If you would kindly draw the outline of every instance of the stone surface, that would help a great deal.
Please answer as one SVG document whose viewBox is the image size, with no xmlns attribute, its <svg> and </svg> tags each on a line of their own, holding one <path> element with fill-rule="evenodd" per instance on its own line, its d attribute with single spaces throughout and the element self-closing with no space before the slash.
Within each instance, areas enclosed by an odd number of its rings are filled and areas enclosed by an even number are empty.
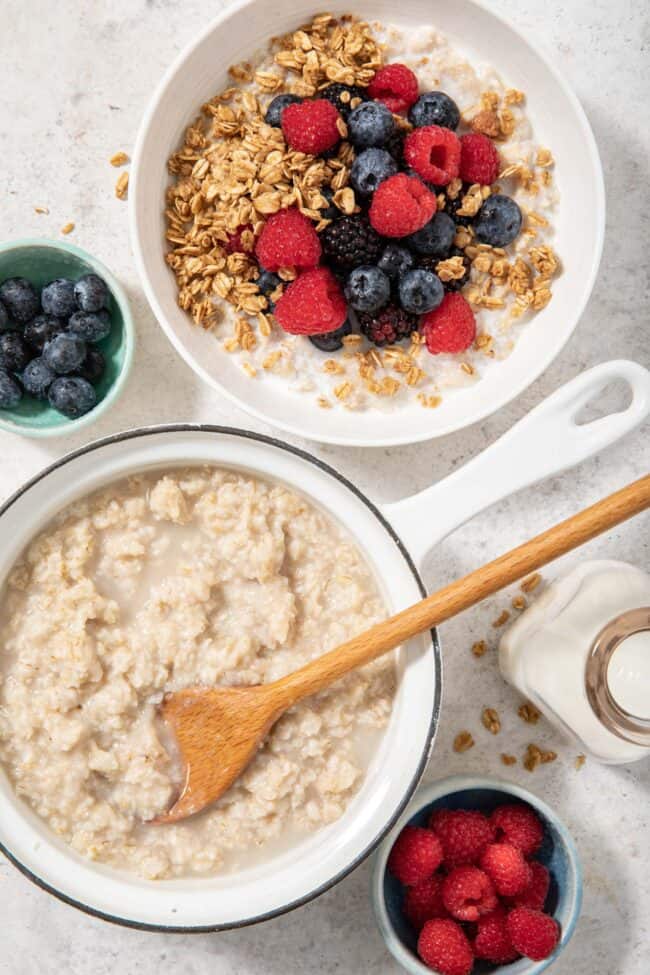
<svg viewBox="0 0 650 975">
<path fill-rule="evenodd" d="M 107 262 L 128 288 L 140 334 L 135 372 L 121 403 L 88 433 L 44 443 L 25 441 L 0 432 L 0 498 L 4 498 L 36 471 L 88 439 L 132 426 L 177 420 L 201 420 L 267 430 L 199 384 L 159 330 L 139 286 L 129 250 L 126 205 L 115 199 L 112 189 L 119 173 L 107 161 L 119 148 L 131 152 L 138 122 L 154 86 L 172 58 L 223 4 L 186 0 L 103 0 L 91 4 L 61 0 L 53 7 L 36 0 L 4 0 L 0 52 L 0 145 L 3 162 L 2 237 L 56 235 L 68 220 L 77 224 L 71 239 Z M 462 433 L 420 446 L 378 451 L 310 447 L 381 501 L 405 496 L 450 472 L 506 430 L 540 399 L 582 369 L 610 357 L 624 356 L 648 363 L 648 286 L 642 259 L 648 239 L 645 163 L 650 154 L 650 135 L 643 124 L 649 85 L 642 83 L 648 22 L 643 3 L 576 0 L 567 5 L 533 3 L 529 0 L 492 0 L 491 6 L 544 44 L 572 82 L 593 124 L 603 157 L 608 191 L 608 230 L 601 275 L 585 315 L 559 360 L 519 399 L 497 415 Z M 573 763 L 578 750 L 542 723 L 532 730 L 516 717 L 517 695 L 499 679 L 493 652 L 477 662 L 468 649 L 475 638 L 497 639 L 490 623 L 510 600 L 505 595 L 442 628 L 445 664 L 444 708 L 428 780 L 455 772 L 502 772 L 547 798 L 572 828 L 585 864 L 586 886 L 582 918 L 573 941 L 553 970 L 558 975 L 644 975 L 648 967 L 648 762 L 628 767 L 599 767 L 589 761 L 579 773 Z M 313 971 L 389 975 L 399 970 L 385 949 L 369 909 L 367 864 L 316 902 L 263 926 L 224 934 L 183 937 L 148 934 L 113 927 L 73 911 L 30 884 L 5 860 L 0 858 L 0 899 L 3 905 L 0 975 L 94 975 L 175 972 L 191 975 L 280 975 Z M 445 582 L 648 470 L 647 427 L 578 469 L 498 505 L 442 543 L 429 561 L 425 578 L 429 588 Z M 590 545 L 584 552 L 649 564 L 647 516 Z M 519 765 L 504 771 L 498 752 L 520 755 L 531 739 L 559 751 L 559 760 L 531 775 Z M 504 727 L 496 739 L 481 726 L 479 713 L 485 704 L 499 709 Z M 460 756 L 451 751 L 452 738 L 464 727 L 474 732 L 476 747 Z M 50 215 L 36 215 L 34 206 L 48 206 Z"/>
</svg>

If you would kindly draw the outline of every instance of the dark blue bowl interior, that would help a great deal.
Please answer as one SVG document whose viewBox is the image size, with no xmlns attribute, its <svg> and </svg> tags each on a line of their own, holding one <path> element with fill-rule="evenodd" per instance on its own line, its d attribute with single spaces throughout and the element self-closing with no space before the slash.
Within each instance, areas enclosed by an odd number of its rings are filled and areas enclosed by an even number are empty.
<svg viewBox="0 0 650 975">
<path fill-rule="evenodd" d="M 536 857 L 550 872 L 551 880 L 545 908 L 548 913 L 556 914 L 571 866 L 565 847 L 558 832 L 538 808 L 534 809 L 544 826 L 544 837 L 542 845 Z M 426 827 L 432 812 L 441 809 L 467 809 L 478 810 L 488 815 L 499 805 L 520 801 L 515 797 L 501 790 L 484 788 L 461 790 L 441 798 L 424 807 L 409 820 L 409 825 Z M 405 888 L 386 870 L 383 887 L 386 909 L 395 934 L 416 958 L 417 933 L 404 916 L 402 910 Z M 497 966 L 477 960 L 472 973 L 484 973 L 506 970 L 511 966 Z"/>
</svg>

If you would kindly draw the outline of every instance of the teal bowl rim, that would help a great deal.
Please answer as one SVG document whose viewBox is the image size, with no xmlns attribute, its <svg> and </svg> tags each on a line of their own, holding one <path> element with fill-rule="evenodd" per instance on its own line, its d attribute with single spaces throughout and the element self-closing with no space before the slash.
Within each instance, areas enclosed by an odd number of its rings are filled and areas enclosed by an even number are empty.
<svg viewBox="0 0 650 975">
<path fill-rule="evenodd" d="M 0 429 L 21 436 L 38 439 L 45 439 L 74 433 L 96 421 L 111 407 L 121 394 L 132 368 L 135 348 L 135 328 L 129 300 L 123 287 L 107 266 L 100 260 L 82 248 L 70 243 L 41 237 L 37 238 L 24 238 L 0 243 L 0 254 L 23 248 L 45 248 L 58 250 L 71 255 L 86 263 L 105 280 L 122 314 L 125 342 L 124 356 L 118 376 L 104 397 L 91 411 L 76 419 L 69 419 L 62 417 L 61 423 L 48 427 L 31 427 L 27 425 L 18 425 L 0 415 Z"/>
<path fill-rule="evenodd" d="M 581 863 L 576 845 L 568 829 L 553 810 L 541 799 L 523 787 L 507 780 L 496 777 L 455 775 L 448 777 L 420 788 L 416 795 L 374 855 L 371 879 L 371 898 L 376 921 L 387 947 L 395 959 L 410 975 L 432 975 L 433 970 L 422 963 L 406 948 L 394 930 L 386 909 L 383 889 L 387 858 L 398 834 L 407 822 L 422 809 L 437 800 L 461 791 L 486 789 L 499 791 L 528 803 L 539 810 L 558 832 L 566 849 L 573 880 L 572 898 L 568 904 L 562 919 L 560 941 L 555 951 L 548 958 L 538 962 L 526 959 L 519 959 L 530 963 L 525 969 L 525 975 L 539 975 L 556 960 L 573 935 L 581 911 L 583 892 L 583 875 Z M 513 966 L 494 967 L 494 973 L 511 971 Z"/>
</svg>

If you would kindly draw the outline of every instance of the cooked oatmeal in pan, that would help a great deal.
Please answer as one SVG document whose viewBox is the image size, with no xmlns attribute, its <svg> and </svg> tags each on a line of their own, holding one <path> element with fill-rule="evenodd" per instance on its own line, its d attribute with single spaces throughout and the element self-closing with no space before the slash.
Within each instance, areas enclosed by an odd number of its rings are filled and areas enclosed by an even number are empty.
<svg viewBox="0 0 650 975">
<path fill-rule="evenodd" d="M 529 320 L 549 303 L 560 262 L 553 248 L 553 221 L 558 200 L 552 151 L 537 140 L 528 115 L 525 92 L 509 87 L 494 66 L 472 62 L 432 25 L 408 28 L 322 14 L 299 30 L 275 40 L 246 64 L 231 67 L 232 86 L 216 93 L 186 131 L 184 143 L 169 161 L 170 183 L 166 199 L 167 261 L 176 278 L 179 304 L 200 327 L 211 331 L 224 354 L 230 354 L 252 381 L 310 396 L 324 408 L 393 409 L 415 400 L 425 407 L 436 407 L 450 391 L 476 383 L 493 363 L 508 356 Z M 397 235 L 372 216 L 387 183 L 408 177 L 429 193 L 438 222 L 454 221 L 448 241 L 426 253 L 411 245 L 414 235 Z M 390 273 L 390 293 L 380 294 L 385 281 L 373 271 L 380 295 L 367 313 L 352 281 L 355 261 L 344 248 L 352 238 L 358 264 L 383 267 L 380 250 L 392 242 L 411 249 L 411 268 L 436 276 L 426 281 L 425 314 L 403 297 L 397 273 Z M 321 255 L 302 268 L 291 257 L 269 270 L 263 235 L 286 210 L 298 210 L 320 242 Z M 435 180 L 408 140 L 441 128 L 462 155 Z M 365 102 L 389 106 L 393 116 L 385 135 L 367 140 L 354 129 L 354 112 Z M 520 221 L 516 234 L 503 246 L 486 216 L 493 205 Z M 362 194 L 354 167 L 363 154 L 375 191 Z M 452 101 L 452 118 L 426 110 L 430 93 Z M 491 154 L 495 166 L 482 170 L 464 159 L 473 152 Z M 332 147 L 325 150 L 330 112 L 323 104 L 338 107 Z M 273 244 L 290 242 L 295 222 Z M 301 229 L 302 254 L 309 249 L 306 230 Z M 319 320 L 312 313 L 322 298 L 323 312 Z M 392 205 L 400 210 L 400 196 L 395 192 Z M 334 288 L 339 292 L 333 307 L 330 298 Z M 281 95 L 295 104 L 274 102 Z M 369 163 L 368 144 L 376 157 Z"/>
<path fill-rule="evenodd" d="M 147 820 L 168 808 L 178 790 L 181 774 L 155 711 L 164 693 L 189 686 L 250 684 L 275 680 L 378 621 L 386 614 L 369 568 L 355 546 L 329 518 L 291 489 L 233 471 L 204 467 L 134 476 L 70 506 L 28 546 L 7 580 L 0 601 L 0 759 L 16 791 L 48 825 L 82 856 L 154 879 L 235 869 L 339 818 L 361 784 L 367 764 L 391 712 L 395 670 L 389 658 L 352 673 L 331 689 L 297 705 L 278 722 L 249 768 L 223 798 L 200 816 L 175 825 L 147 825 Z"/>
</svg>

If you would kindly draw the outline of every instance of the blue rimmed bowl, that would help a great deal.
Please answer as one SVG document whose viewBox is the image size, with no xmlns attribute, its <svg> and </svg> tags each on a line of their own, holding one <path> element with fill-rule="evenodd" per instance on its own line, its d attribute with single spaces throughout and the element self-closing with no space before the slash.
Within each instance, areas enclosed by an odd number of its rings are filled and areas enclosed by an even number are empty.
<svg viewBox="0 0 650 975">
<path fill-rule="evenodd" d="M 402 913 L 403 887 L 386 869 L 387 858 L 398 834 L 405 825 L 425 826 L 432 812 L 441 809 L 476 809 L 489 815 L 500 804 L 515 801 L 525 802 L 533 808 L 544 825 L 544 841 L 536 858 L 546 866 L 552 878 L 545 908 L 559 924 L 561 933 L 560 940 L 553 954 L 546 959 L 537 962 L 522 958 L 508 965 L 499 966 L 476 960 L 472 975 L 495 973 L 506 975 L 538 975 L 554 962 L 572 937 L 581 909 L 583 883 L 582 870 L 577 850 L 570 832 L 550 807 L 531 792 L 513 783 L 491 777 L 453 776 L 421 788 L 394 828 L 381 845 L 375 857 L 371 886 L 374 911 L 382 935 L 389 950 L 401 966 L 412 975 L 431 975 L 432 970 L 420 961 L 416 952 L 417 934 Z"/>
<path fill-rule="evenodd" d="M 96 388 L 98 402 L 92 410 L 77 419 L 69 419 L 49 406 L 28 396 L 13 410 L 0 410 L 0 429 L 32 438 L 44 438 L 69 434 L 89 425 L 107 412 L 122 392 L 133 361 L 135 338 L 135 330 L 128 300 L 125 291 L 111 272 L 103 263 L 82 249 L 66 242 L 35 238 L 0 243 L 0 282 L 14 276 L 26 277 L 38 290 L 50 280 L 60 277 L 78 278 L 91 271 L 104 279 L 111 293 L 110 310 L 113 324 L 110 335 L 97 345 L 107 361 L 105 372 Z"/>
</svg>

